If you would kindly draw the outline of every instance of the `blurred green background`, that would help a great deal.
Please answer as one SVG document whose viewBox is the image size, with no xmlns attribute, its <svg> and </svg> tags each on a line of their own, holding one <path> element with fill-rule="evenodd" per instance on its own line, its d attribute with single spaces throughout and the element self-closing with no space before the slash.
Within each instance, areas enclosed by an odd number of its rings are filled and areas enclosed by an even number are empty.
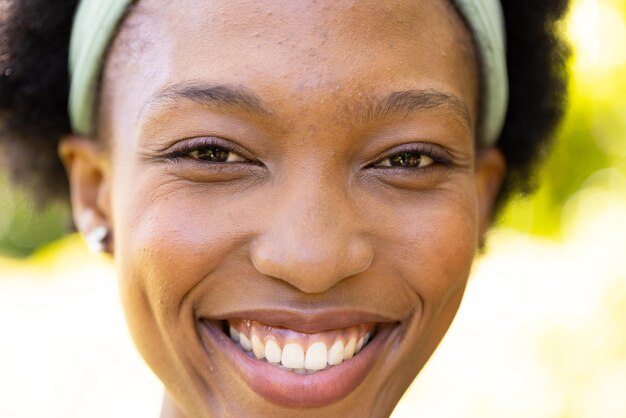
<svg viewBox="0 0 626 418">
<path fill-rule="evenodd" d="M 626 418 L 626 127 L 626 0 L 575 0 L 562 29 L 574 47 L 568 111 L 553 150 L 536 177 L 540 186 L 533 196 L 516 198 L 509 204 L 489 237 L 487 250 L 477 262 L 461 309 L 444 341 L 396 409 L 393 417 L 464 418 Z M 135 353 L 125 328 L 111 263 L 106 257 L 88 254 L 78 235 L 63 236 L 69 222 L 68 209 L 59 204 L 36 214 L 23 191 L 11 189 L 0 174 L 0 328 L 3 338 L 0 348 L 0 417 L 157 417 L 161 385 Z"/>
<path fill-rule="evenodd" d="M 626 173 L 626 30 L 624 24 L 626 2 L 622 0 L 581 0 L 573 3 L 569 18 L 563 28 L 574 49 L 571 71 L 570 95 L 567 115 L 557 138 L 556 146 L 538 175 L 540 190 L 529 199 L 512 201 L 500 225 L 515 228 L 520 231 L 548 237 L 560 237 L 562 231 L 563 209 L 574 196 L 588 188 L 600 188 L 626 194 L 626 184 L 623 180 Z"/>
<path fill-rule="evenodd" d="M 0 253 L 6 256 L 21 257 L 29 255 L 42 246 L 62 237 L 70 224 L 69 211 L 67 205 L 59 203 L 53 204 L 40 211 L 35 211 L 32 199 L 25 191 L 12 189 L 5 173 L 0 178 Z"/>
</svg>

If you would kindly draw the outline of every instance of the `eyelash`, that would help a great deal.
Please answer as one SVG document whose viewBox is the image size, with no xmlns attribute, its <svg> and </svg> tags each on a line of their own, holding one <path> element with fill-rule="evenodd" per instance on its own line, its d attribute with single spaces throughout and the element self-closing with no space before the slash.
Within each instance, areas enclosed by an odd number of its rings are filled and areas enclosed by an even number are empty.
<svg viewBox="0 0 626 418">
<path fill-rule="evenodd" d="M 436 145 L 428 143 L 416 143 L 406 145 L 378 157 L 374 162 L 367 165 L 366 168 L 385 170 L 420 171 L 430 170 L 435 168 L 439 165 L 446 167 L 450 167 L 454 164 L 452 160 L 446 152 Z M 259 162 L 254 160 L 219 138 L 215 137 L 205 137 L 187 142 L 178 146 L 172 152 L 164 157 L 168 160 L 174 160 L 190 159 L 205 164 L 214 164 L 218 165 L 231 164 L 248 164 L 263 165 Z M 428 166 L 422 167 L 383 166 L 377 165 L 388 159 L 390 159 L 401 154 L 416 154 L 420 156 L 425 156 L 433 161 Z M 191 153 L 211 150 L 212 149 L 220 149 L 227 153 L 236 155 L 243 160 L 238 161 L 233 161 L 213 162 L 190 156 Z"/>
<path fill-rule="evenodd" d="M 424 171 L 433 169 L 437 166 L 450 167 L 454 165 L 453 161 L 446 151 L 435 145 L 430 143 L 416 143 L 405 145 L 386 153 L 379 157 L 372 163 L 367 166 L 370 168 L 385 170 Z M 424 167 L 379 166 L 382 161 L 401 155 L 402 154 L 415 154 L 426 157 L 432 160 L 432 163 Z"/>
<path fill-rule="evenodd" d="M 259 165 L 260 163 L 246 156 L 241 152 L 237 150 L 231 145 L 224 143 L 224 141 L 216 137 L 206 137 L 189 141 L 178 146 L 171 152 L 165 156 L 165 159 L 175 161 L 185 159 L 193 160 L 205 164 L 225 164 L 242 163 L 255 164 Z M 229 154 L 234 154 L 241 158 L 241 161 L 235 161 L 213 162 L 190 156 L 192 153 L 212 150 L 213 149 L 219 149 Z"/>
</svg>

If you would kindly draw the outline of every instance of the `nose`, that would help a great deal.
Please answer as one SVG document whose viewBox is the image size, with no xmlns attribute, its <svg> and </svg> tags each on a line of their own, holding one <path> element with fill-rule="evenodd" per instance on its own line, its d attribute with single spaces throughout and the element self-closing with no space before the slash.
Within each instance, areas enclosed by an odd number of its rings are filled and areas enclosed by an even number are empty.
<svg viewBox="0 0 626 418">
<path fill-rule="evenodd" d="M 358 212 L 350 203 L 345 192 L 323 190 L 322 187 L 303 187 L 292 193 L 282 193 L 283 197 L 270 207 L 273 213 L 263 233 L 252 243 L 251 258 L 254 267 L 261 273 L 284 281 L 303 292 L 312 294 L 325 292 L 343 280 L 366 270 L 371 264 L 373 257 L 373 250 L 365 235 L 358 227 L 360 220 Z"/>
</svg>

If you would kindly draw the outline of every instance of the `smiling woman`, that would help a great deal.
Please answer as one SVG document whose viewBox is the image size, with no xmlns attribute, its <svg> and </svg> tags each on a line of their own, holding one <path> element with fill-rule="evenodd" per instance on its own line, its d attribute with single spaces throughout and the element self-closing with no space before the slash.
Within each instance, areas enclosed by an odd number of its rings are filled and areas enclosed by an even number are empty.
<svg viewBox="0 0 626 418">
<path fill-rule="evenodd" d="M 560 118 L 564 87 L 564 50 L 552 31 L 565 2 L 429 1 L 292 1 L 114 2 L 83 0 L 80 6 L 69 0 L 53 10 L 37 1 L 10 2 L 10 18 L 5 20 L 0 82 L 3 147 L 18 157 L 7 161 L 18 179 L 29 181 L 39 195 L 63 194 L 66 179 L 58 172 L 57 147 L 68 174 L 75 225 L 95 247 L 113 255 L 126 317 L 137 348 L 166 387 L 163 417 L 240 416 L 387 416 L 443 337 L 460 304 L 476 249 L 492 218 L 496 201 L 526 182 L 532 164 Z M 505 71 L 505 28 L 509 68 Z M 69 52 L 71 80 L 65 80 Z"/>
</svg>

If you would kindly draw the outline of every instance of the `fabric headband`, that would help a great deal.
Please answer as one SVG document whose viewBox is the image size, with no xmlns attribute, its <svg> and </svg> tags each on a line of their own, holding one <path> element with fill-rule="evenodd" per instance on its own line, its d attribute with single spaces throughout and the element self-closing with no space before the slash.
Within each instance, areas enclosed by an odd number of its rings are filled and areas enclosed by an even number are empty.
<svg viewBox="0 0 626 418">
<path fill-rule="evenodd" d="M 81 0 L 74 21 L 70 45 L 69 69 L 71 79 L 69 101 L 69 109 L 70 119 L 74 132 L 87 136 L 94 135 L 94 116 L 98 82 L 101 74 L 104 57 L 120 23 L 134 0 Z M 484 145 L 492 145 L 496 143 L 500 135 L 506 114 L 508 102 L 508 83 L 506 61 L 505 31 L 503 13 L 499 0 L 452 0 L 473 33 L 474 39 L 481 61 L 481 86 L 482 100 L 481 119 L 479 123 L 480 142 Z"/>
</svg>

